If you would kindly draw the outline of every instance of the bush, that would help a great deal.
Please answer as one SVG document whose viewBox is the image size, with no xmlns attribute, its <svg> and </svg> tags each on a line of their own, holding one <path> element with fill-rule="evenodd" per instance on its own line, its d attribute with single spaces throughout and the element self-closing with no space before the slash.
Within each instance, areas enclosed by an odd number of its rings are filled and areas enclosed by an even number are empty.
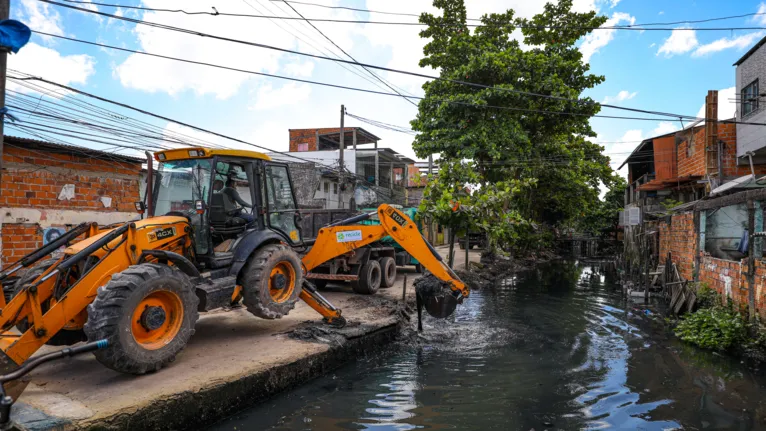
<svg viewBox="0 0 766 431">
<path fill-rule="evenodd" d="M 715 290 L 710 288 L 706 283 L 700 283 L 697 289 L 696 294 L 696 303 L 699 308 L 710 308 L 722 305 L 720 296 Z"/>
<path fill-rule="evenodd" d="M 725 351 L 738 343 L 743 343 L 747 341 L 747 326 L 745 320 L 739 312 L 735 312 L 731 307 L 716 306 L 709 308 L 702 308 L 684 317 L 675 329 L 675 335 L 687 342 L 692 343 L 702 348 Z"/>
</svg>

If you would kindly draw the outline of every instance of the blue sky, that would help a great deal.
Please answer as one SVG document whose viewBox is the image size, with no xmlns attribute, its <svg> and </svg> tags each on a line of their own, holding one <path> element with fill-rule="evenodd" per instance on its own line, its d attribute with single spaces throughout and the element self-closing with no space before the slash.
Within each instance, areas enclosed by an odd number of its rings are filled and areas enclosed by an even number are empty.
<svg viewBox="0 0 766 431">
<path fill-rule="evenodd" d="M 400 98 L 364 94 L 295 83 L 111 51 L 36 35 L 28 46 L 8 61 L 10 67 L 231 135 L 276 150 L 287 150 L 289 128 L 337 126 L 340 104 L 345 104 L 349 113 L 407 127 L 417 109 Z M 595 99 L 625 106 L 694 115 L 700 110 L 707 90 L 726 90 L 734 86 L 734 62 L 765 34 L 761 30 L 733 31 L 601 31 L 581 42 L 581 48 L 594 73 L 606 75 L 606 82 L 587 94 Z M 373 89 L 379 88 L 338 64 L 139 26 L 53 6 L 34 0 L 13 0 L 12 15 L 36 30 L 139 50 L 282 75 Z M 337 49 L 304 22 L 203 16 L 118 9 L 90 5 L 92 9 L 313 53 L 339 53 Z M 424 41 L 417 37 L 417 28 L 386 26 L 316 23 L 317 27 L 360 61 L 417 72 Z M 766 10 L 760 1 L 724 2 L 713 0 L 574 0 L 577 10 L 595 9 L 615 24 L 667 22 L 752 13 Z M 617 166 L 640 139 L 679 128 L 681 123 L 592 119 L 593 127 Z M 285 4 L 263 0 L 225 0 L 219 3 L 199 0 L 119 0 L 119 4 L 210 12 L 211 4 L 221 12 L 296 16 Z M 433 10 L 429 0 L 396 1 L 372 0 L 314 0 L 318 3 L 411 13 Z M 521 16 L 530 16 L 542 9 L 542 0 L 467 0 L 469 17 L 513 7 Z M 294 4 L 306 17 L 352 19 L 405 20 L 409 18 L 334 10 Z M 364 125 L 349 118 L 346 124 L 362 126 L 382 138 L 381 144 L 412 157 L 411 136 Z M 420 95 L 421 79 L 386 73 L 380 75 L 411 94 Z M 766 26 L 766 15 L 691 25 L 696 26 Z M 730 117 L 735 107 L 728 92 L 720 95 L 721 111 Z M 172 131 L 184 131 L 178 126 L 150 120 Z M 604 114 L 626 115 L 606 108 Z M 245 147 L 214 138 L 220 144 Z M 361 76 L 366 73 L 348 66 Z"/>
</svg>

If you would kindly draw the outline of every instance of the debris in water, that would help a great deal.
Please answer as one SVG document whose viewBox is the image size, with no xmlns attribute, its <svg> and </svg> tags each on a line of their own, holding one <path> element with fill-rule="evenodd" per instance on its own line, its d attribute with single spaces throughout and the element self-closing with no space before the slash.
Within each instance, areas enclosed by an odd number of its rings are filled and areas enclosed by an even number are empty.
<svg viewBox="0 0 766 431">
<path fill-rule="evenodd" d="M 449 289 L 448 284 L 442 281 L 433 275 L 430 274 L 419 278 L 413 283 L 416 289 L 416 293 L 420 295 L 424 298 L 431 296 L 436 296 L 442 294 L 444 291 Z"/>
<path fill-rule="evenodd" d="M 311 341 L 340 346 L 345 343 L 346 337 L 333 328 L 324 326 L 320 326 L 311 322 L 312 324 L 305 325 L 289 332 L 288 335 L 291 338 L 304 341 Z"/>
</svg>

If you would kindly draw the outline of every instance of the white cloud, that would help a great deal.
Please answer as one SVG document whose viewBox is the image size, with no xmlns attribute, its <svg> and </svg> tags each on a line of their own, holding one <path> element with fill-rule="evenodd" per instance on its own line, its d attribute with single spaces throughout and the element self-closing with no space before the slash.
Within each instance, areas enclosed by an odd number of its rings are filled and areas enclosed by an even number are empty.
<svg viewBox="0 0 766 431">
<path fill-rule="evenodd" d="M 292 76 L 301 77 L 310 77 L 314 69 L 315 64 L 310 61 L 303 62 L 295 61 L 284 65 L 284 69 L 287 74 Z"/>
<path fill-rule="evenodd" d="M 655 129 L 651 132 L 651 136 L 658 136 L 663 135 L 674 132 L 680 129 L 680 123 L 674 123 L 670 121 L 661 121 Z"/>
<path fill-rule="evenodd" d="M 626 131 L 619 139 L 602 144 L 605 148 L 604 154 L 610 157 L 610 166 L 616 170 L 629 156 L 632 152 L 640 143 L 644 138 L 643 130 L 637 129 Z M 628 165 L 626 165 L 617 172 L 622 176 L 627 178 L 628 169 Z"/>
<path fill-rule="evenodd" d="M 133 54 L 114 69 L 114 74 L 125 87 L 151 92 L 163 92 L 174 96 L 185 91 L 192 91 L 198 95 L 212 95 L 219 99 L 227 99 L 239 93 L 244 85 L 261 79 L 248 74 L 170 61 Z M 161 30 L 156 28 L 139 26 L 134 31 L 139 47 L 149 52 L 259 72 L 280 73 L 283 60 L 290 58 L 287 54 L 273 50 L 256 48 L 234 43 Z M 140 17 L 148 21 L 185 28 L 234 39 L 265 42 L 278 47 L 293 48 L 306 52 L 318 52 L 294 37 L 301 35 L 294 28 L 303 28 L 304 40 L 313 39 L 315 45 L 327 45 L 314 30 L 301 27 L 299 23 L 290 23 L 277 20 L 259 20 L 256 25 L 253 20 L 241 19 L 222 19 L 196 15 L 170 14 L 147 11 Z M 150 8 L 159 8 L 197 10 L 209 10 L 210 4 L 203 0 L 144 0 L 143 5 Z M 267 13 L 263 10 L 282 15 L 287 14 L 274 3 L 232 2 L 227 7 L 228 13 Z M 349 52 L 353 47 L 353 41 L 350 36 L 356 27 L 351 24 L 319 27 L 334 41 Z M 354 15 L 348 11 L 342 12 L 318 10 L 311 16 L 350 18 Z M 292 66 L 287 70 L 297 73 L 308 73 L 308 65 L 301 71 Z M 277 25 L 291 30 L 292 35 Z"/>
<path fill-rule="evenodd" d="M 613 29 L 605 30 L 593 31 L 584 37 L 583 42 L 580 47 L 583 57 L 584 62 L 589 62 L 592 55 L 598 52 L 602 48 L 609 44 L 610 41 L 614 39 L 614 36 L 617 30 Z M 636 23 L 636 18 L 626 13 L 619 12 L 615 12 L 601 27 L 610 27 L 619 25 L 623 22 L 632 25 Z"/>
<path fill-rule="evenodd" d="M 761 2 L 757 11 L 758 15 L 754 16 L 752 20 L 755 23 L 761 25 L 766 25 L 766 3 L 762 2 Z"/>
<path fill-rule="evenodd" d="M 658 15 L 664 15 L 665 12 L 663 11 L 659 11 Z"/>
<path fill-rule="evenodd" d="M 621 0 L 608 0 L 609 4 L 610 7 L 613 8 L 617 6 Z"/>
<path fill-rule="evenodd" d="M 602 104 L 610 104 L 614 102 L 618 102 L 633 99 L 637 94 L 637 92 L 630 92 L 626 90 L 622 90 L 615 96 L 606 96 L 602 102 Z"/>
<path fill-rule="evenodd" d="M 650 48 L 654 48 L 656 45 L 656 43 L 652 43 L 649 47 Z"/>
<path fill-rule="evenodd" d="M 33 30 L 58 35 L 64 35 L 64 31 L 61 24 L 61 16 L 54 10 L 50 8 L 48 4 L 40 2 L 36 0 L 22 0 L 22 20 Z M 40 35 L 47 41 L 52 37 Z"/>
<path fill-rule="evenodd" d="M 758 40 L 764 36 L 765 32 L 759 32 L 751 33 L 731 38 L 725 37 L 710 43 L 698 46 L 696 50 L 691 55 L 695 57 L 699 57 L 733 48 L 743 50 L 750 47 Z"/>
<path fill-rule="evenodd" d="M 9 68 L 66 85 L 73 84 L 85 84 L 87 80 L 94 72 L 95 59 L 85 54 L 64 56 L 55 50 L 30 42 L 17 54 L 9 56 L 8 63 Z M 17 91 L 32 91 L 11 82 L 10 80 L 7 85 Z"/>
<path fill-rule="evenodd" d="M 311 92 L 311 87 L 307 84 L 288 83 L 280 88 L 275 89 L 269 84 L 263 86 L 258 89 L 255 104 L 250 108 L 254 110 L 269 110 L 283 106 L 296 104 L 307 101 Z"/>
<path fill-rule="evenodd" d="M 718 119 L 722 120 L 734 118 L 736 114 L 737 103 L 735 103 L 736 99 L 736 89 L 734 86 L 729 88 L 721 89 L 718 93 Z M 697 114 L 697 118 L 705 118 L 705 104 L 703 103 Z M 702 97 L 704 101 L 704 95 Z"/>
<path fill-rule="evenodd" d="M 232 142 L 223 138 L 203 132 L 184 126 L 174 123 L 167 123 L 163 132 L 167 144 L 174 147 L 203 146 L 220 146 L 231 147 Z"/>
<path fill-rule="evenodd" d="M 673 55 L 686 53 L 692 50 L 699 45 L 696 35 L 696 30 L 685 30 L 681 29 L 689 27 L 681 27 L 681 28 L 673 30 L 670 36 L 658 50 L 657 55 L 661 54 L 665 54 L 666 57 L 672 57 Z"/>
</svg>

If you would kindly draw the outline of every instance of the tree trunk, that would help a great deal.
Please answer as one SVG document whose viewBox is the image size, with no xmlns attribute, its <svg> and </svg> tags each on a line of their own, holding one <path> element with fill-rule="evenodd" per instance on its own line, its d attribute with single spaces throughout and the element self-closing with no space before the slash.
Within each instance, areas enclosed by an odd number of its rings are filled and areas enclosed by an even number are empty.
<svg viewBox="0 0 766 431">
<path fill-rule="evenodd" d="M 454 251 L 455 233 L 455 229 L 451 228 L 449 234 L 449 247 L 448 264 L 451 269 L 453 267 L 454 259 Z"/>
</svg>

